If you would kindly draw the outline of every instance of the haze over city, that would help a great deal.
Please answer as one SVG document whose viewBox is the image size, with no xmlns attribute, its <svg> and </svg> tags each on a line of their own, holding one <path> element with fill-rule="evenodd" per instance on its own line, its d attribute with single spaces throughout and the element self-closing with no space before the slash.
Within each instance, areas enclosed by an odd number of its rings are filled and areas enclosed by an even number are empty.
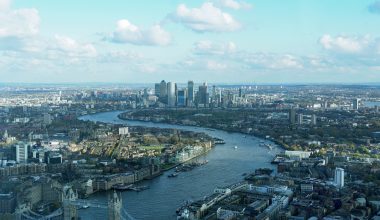
<svg viewBox="0 0 380 220">
<path fill-rule="evenodd" d="M 152 83 L 164 79 L 185 83 L 189 79 L 220 83 L 358 83 L 378 82 L 380 67 L 380 2 L 370 0 L 349 0 L 342 2 L 326 0 L 299 0 L 278 2 L 274 0 L 240 1 L 236 0 L 182 1 L 178 0 L 166 1 L 76 1 L 0 0 L 0 75 L 3 82 L 41 83 L 84 82 Z"/>
<path fill-rule="evenodd" d="M 380 0 L 155 0 L 124 1 L 118 0 L 97 1 L 91 0 L 0 0 L 0 220 L 298 220 L 380 220 Z"/>
</svg>

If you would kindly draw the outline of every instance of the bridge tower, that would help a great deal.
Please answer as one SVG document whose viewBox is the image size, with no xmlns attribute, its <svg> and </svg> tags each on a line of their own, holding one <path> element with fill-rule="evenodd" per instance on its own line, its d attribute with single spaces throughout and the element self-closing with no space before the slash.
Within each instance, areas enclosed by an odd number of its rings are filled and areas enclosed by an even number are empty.
<svg viewBox="0 0 380 220">
<path fill-rule="evenodd" d="M 112 195 L 109 197 L 108 204 L 108 219 L 111 220 L 121 220 L 121 216 L 122 202 L 121 196 L 122 195 L 118 196 L 115 190 Z"/>
<path fill-rule="evenodd" d="M 74 201 L 78 199 L 78 194 L 74 192 L 70 186 L 65 186 L 63 189 L 63 202 L 62 200 L 63 206 L 63 220 L 79 220 L 76 206 L 73 203 Z"/>
</svg>

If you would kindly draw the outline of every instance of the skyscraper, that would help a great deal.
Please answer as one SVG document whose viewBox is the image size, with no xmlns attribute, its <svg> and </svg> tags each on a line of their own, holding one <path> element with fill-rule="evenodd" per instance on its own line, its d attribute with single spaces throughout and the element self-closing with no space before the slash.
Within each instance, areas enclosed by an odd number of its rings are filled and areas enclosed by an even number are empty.
<svg viewBox="0 0 380 220">
<path fill-rule="evenodd" d="M 301 113 L 299 113 L 297 117 L 297 122 L 300 126 L 301 125 L 303 124 L 303 114 Z"/>
<path fill-rule="evenodd" d="M 162 80 L 160 84 L 160 96 L 159 96 L 162 100 L 166 100 L 165 99 L 167 95 L 167 85 L 165 81 L 166 80 Z"/>
<path fill-rule="evenodd" d="M 354 99 L 353 102 L 353 110 L 358 110 L 359 108 L 359 99 Z"/>
<path fill-rule="evenodd" d="M 155 83 L 155 94 L 154 92 L 155 96 L 160 97 L 160 92 L 161 88 L 160 83 Z"/>
<path fill-rule="evenodd" d="M 188 94 L 187 101 L 188 101 L 187 105 L 190 106 L 192 106 L 194 102 L 194 82 L 192 81 L 188 81 L 188 91 L 187 89 Z"/>
<path fill-rule="evenodd" d="M 180 89 L 182 90 L 178 90 L 177 95 L 177 106 L 183 107 L 186 106 L 187 102 L 187 89 Z"/>
<path fill-rule="evenodd" d="M 295 124 L 296 118 L 296 112 L 294 108 L 292 107 L 289 111 L 289 123 L 291 124 Z"/>
<path fill-rule="evenodd" d="M 338 188 L 340 188 L 344 187 L 344 169 L 340 168 L 336 168 L 335 170 L 334 181 Z"/>
<path fill-rule="evenodd" d="M 316 125 L 317 123 L 317 117 L 314 113 L 311 118 L 311 123 L 312 125 Z"/>
<path fill-rule="evenodd" d="M 28 155 L 28 146 L 24 143 L 21 142 L 16 145 L 16 162 L 21 163 L 27 163 Z"/>
<path fill-rule="evenodd" d="M 207 92 L 207 83 L 203 83 L 203 85 L 199 86 L 198 97 L 199 97 L 198 100 L 199 100 L 198 104 L 200 104 L 204 106 L 205 108 L 209 103 L 209 96 Z"/>
<path fill-rule="evenodd" d="M 174 107 L 176 104 L 176 84 L 172 82 L 168 82 L 167 85 L 167 103 L 169 107 Z"/>
</svg>

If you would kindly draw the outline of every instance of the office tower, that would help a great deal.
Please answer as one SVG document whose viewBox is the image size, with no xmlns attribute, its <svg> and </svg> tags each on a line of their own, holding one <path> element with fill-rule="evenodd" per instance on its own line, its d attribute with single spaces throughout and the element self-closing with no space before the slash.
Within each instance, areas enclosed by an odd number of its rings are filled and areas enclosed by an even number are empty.
<svg viewBox="0 0 380 220">
<path fill-rule="evenodd" d="M 289 111 L 289 123 L 291 124 L 295 124 L 296 118 L 296 112 L 294 108 L 292 107 Z"/>
<path fill-rule="evenodd" d="M 176 104 L 176 84 L 172 82 L 168 82 L 167 85 L 167 103 L 169 107 L 174 107 Z"/>
<path fill-rule="evenodd" d="M 219 89 L 218 100 L 219 105 L 223 104 L 222 103 L 222 89 Z"/>
<path fill-rule="evenodd" d="M 166 100 L 165 99 L 167 95 L 167 85 L 165 81 L 166 80 L 162 80 L 160 84 L 160 97 L 162 100 Z"/>
<path fill-rule="evenodd" d="M 192 81 L 188 81 L 188 91 L 187 89 L 188 95 L 187 99 L 188 101 L 188 106 L 192 106 L 194 102 L 194 82 Z"/>
<path fill-rule="evenodd" d="M 311 123 L 312 125 L 316 125 L 317 123 L 317 118 L 315 114 L 313 114 L 311 118 Z"/>
<path fill-rule="evenodd" d="M 187 102 L 187 90 L 185 89 L 180 89 L 182 90 L 178 90 L 177 95 L 177 106 L 183 107 L 186 106 Z"/>
<path fill-rule="evenodd" d="M 353 110 L 358 110 L 359 108 L 359 99 L 354 99 L 353 102 Z"/>
<path fill-rule="evenodd" d="M 46 113 L 44 113 L 43 116 L 43 123 L 46 127 L 46 125 L 50 125 L 52 123 L 52 119 L 50 114 Z"/>
<path fill-rule="evenodd" d="M 214 84 L 212 87 L 212 96 L 213 100 L 217 100 L 216 99 L 217 94 L 216 87 Z"/>
<path fill-rule="evenodd" d="M 335 170 L 334 181 L 338 188 L 340 188 L 344 187 L 344 169 L 340 168 L 336 168 Z"/>
<path fill-rule="evenodd" d="M 203 83 L 203 85 L 199 86 L 198 97 L 199 102 L 198 103 L 202 105 L 204 105 L 205 108 L 209 103 L 209 99 L 208 101 L 209 97 L 207 96 L 209 96 L 207 92 L 207 83 Z"/>
<path fill-rule="evenodd" d="M 16 146 L 16 162 L 21 163 L 27 163 L 28 155 L 28 146 L 24 143 L 18 143 Z"/>
<path fill-rule="evenodd" d="M 161 88 L 160 87 L 160 83 L 155 83 L 155 94 L 154 92 L 155 96 L 160 97 L 160 92 Z"/>
<path fill-rule="evenodd" d="M 242 88 L 239 88 L 239 97 L 242 97 Z"/>
<path fill-rule="evenodd" d="M 304 124 L 303 123 L 303 115 L 301 112 L 299 115 L 298 113 L 297 119 L 297 123 L 300 125 Z"/>
</svg>

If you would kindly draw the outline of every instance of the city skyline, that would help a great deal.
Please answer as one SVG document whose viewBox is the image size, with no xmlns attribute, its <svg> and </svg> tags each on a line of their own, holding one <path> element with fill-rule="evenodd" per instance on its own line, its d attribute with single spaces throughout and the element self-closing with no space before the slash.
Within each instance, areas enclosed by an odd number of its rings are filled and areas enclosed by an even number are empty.
<svg viewBox="0 0 380 220">
<path fill-rule="evenodd" d="M 63 83 L 86 82 L 115 83 L 152 83 L 165 79 L 175 82 L 186 82 L 190 79 L 200 82 L 235 84 L 338 83 L 364 83 L 379 82 L 380 70 L 380 31 L 377 27 L 380 20 L 380 1 L 367 0 L 363 1 L 347 1 L 343 4 L 329 1 L 287 1 L 285 7 L 274 1 L 243 1 L 229 0 L 191 1 L 164 1 L 159 4 L 145 1 L 133 2 L 119 2 L 115 1 L 99 2 L 51 2 L 11 0 L 0 0 L 0 74 L 2 82 L 25 83 Z"/>
</svg>

